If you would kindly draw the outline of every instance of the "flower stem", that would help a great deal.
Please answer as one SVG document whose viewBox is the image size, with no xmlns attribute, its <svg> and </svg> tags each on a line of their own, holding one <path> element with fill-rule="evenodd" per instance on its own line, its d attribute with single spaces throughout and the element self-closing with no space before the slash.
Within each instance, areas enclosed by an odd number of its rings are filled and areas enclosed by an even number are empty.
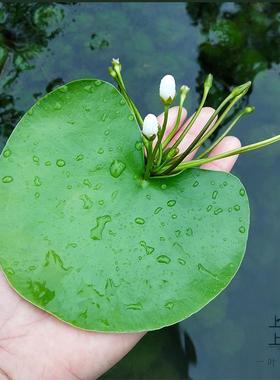
<svg viewBox="0 0 280 380">
<path fill-rule="evenodd" d="M 232 129 L 238 122 L 243 116 L 254 111 L 254 108 L 252 107 L 245 107 L 236 117 L 232 122 L 220 136 L 206 149 L 196 158 L 199 159 L 204 157 L 216 147 L 222 140 Z"/>
<path fill-rule="evenodd" d="M 215 118 L 228 102 L 230 103 L 219 119 L 218 119 L 214 125 L 206 135 L 208 138 L 220 124 L 226 115 L 236 102 L 247 92 L 250 85 L 249 81 L 246 88 L 245 84 L 237 87 L 233 89 L 233 90 L 222 102 L 213 114 L 197 136 L 189 146 L 178 158 L 166 171 L 164 174 L 168 174 L 180 164 L 187 156 L 191 152 L 202 144 L 205 140 L 204 135 L 209 127 L 212 123 Z M 243 92 L 240 91 L 240 88 L 243 89 Z"/>
<path fill-rule="evenodd" d="M 166 104 L 164 107 L 164 117 L 163 124 L 158 134 L 158 138 L 154 149 L 153 151 L 153 155 L 152 162 L 156 158 L 157 152 L 161 143 L 163 137 L 166 129 L 168 118 L 169 108 L 170 106 Z"/>
<path fill-rule="evenodd" d="M 162 144 L 163 148 L 164 149 L 172 139 L 176 133 L 178 129 L 181 119 L 183 105 L 187 95 L 189 91 L 189 88 L 186 86 L 182 86 L 181 89 L 179 107 L 178 112 L 175 124 L 173 128 L 165 139 Z"/>
<path fill-rule="evenodd" d="M 280 141 L 280 135 L 278 135 L 271 138 L 252 144 L 245 146 L 216 155 L 211 157 L 193 160 L 184 163 L 179 165 L 176 169 L 176 170 L 180 171 L 185 170 L 192 167 L 196 167 L 213 161 L 228 157 L 235 155 L 240 154 L 265 147 L 278 141 Z"/>
<path fill-rule="evenodd" d="M 116 66 L 114 69 L 110 68 L 109 72 L 112 77 L 114 78 L 118 85 L 121 93 L 123 95 L 135 117 L 139 125 L 142 127 L 143 123 L 143 120 L 135 104 L 132 99 L 128 94 L 123 80 L 119 66 Z"/>
<path fill-rule="evenodd" d="M 193 151 L 201 146 L 214 132 L 221 124 L 225 118 L 226 116 L 232 108 L 243 95 L 243 94 L 236 96 L 230 103 L 227 107 L 222 114 L 210 129 L 210 130 L 203 135 L 200 140 L 199 139 L 195 145 L 190 149 L 189 153 L 193 152 Z"/>
<path fill-rule="evenodd" d="M 150 174 L 150 171 L 152 167 L 153 161 L 153 154 L 152 147 L 153 143 L 152 140 L 148 140 L 147 153 L 147 159 L 146 166 L 145 170 L 144 177 L 145 180 L 149 178 Z"/>
<path fill-rule="evenodd" d="M 191 128 L 199 115 L 204 105 L 209 91 L 212 85 L 212 80 L 213 78 L 211 74 L 209 74 L 206 79 L 204 85 L 204 90 L 203 94 L 202 99 L 199 106 L 197 110 L 188 124 L 177 140 L 173 145 L 171 148 L 172 149 L 173 149 L 177 148 Z"/>
</svg>

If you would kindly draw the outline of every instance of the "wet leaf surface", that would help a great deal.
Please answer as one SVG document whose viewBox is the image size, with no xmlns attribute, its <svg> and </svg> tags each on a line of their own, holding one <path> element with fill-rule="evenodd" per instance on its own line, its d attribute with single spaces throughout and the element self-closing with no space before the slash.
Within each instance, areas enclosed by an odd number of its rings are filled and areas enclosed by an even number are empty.
<svg viewBox="0 0 280 380">
<path fill-rule="evenodd" d="M 249 208 L 245 189 L 237 178 L 228 173 L 192 169 L 179 176 L 161 179 L 142 180 L 144 164 L 140 133 L 134 117 L 116 89 L 108 83 L 90 79 L 71 82 L 57 89 L 40 100 L 28 111 L 19 123 L 4 149 L 0 159 L 0 208 L 2 225 L 0 231 L 1 247 L 0 262 L 9 281 L 16 291 L 29 301 L 72 325 L 96 331 L 132 331 L 151 330 L 172 324 L 189 316 L 203 307 L 226 287 L 236 273 L 244 254 L 249 226 Z"/>
</svg>

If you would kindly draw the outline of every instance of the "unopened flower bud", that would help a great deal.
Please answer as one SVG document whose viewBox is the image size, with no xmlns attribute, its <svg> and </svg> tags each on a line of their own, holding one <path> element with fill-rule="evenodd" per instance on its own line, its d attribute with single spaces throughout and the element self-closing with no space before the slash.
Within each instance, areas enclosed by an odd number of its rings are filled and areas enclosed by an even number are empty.
<svg viewBox="0 0 280 380">
<path fill-rule="evenodd" d="M 190 88 L 188 86 L 184 85 L 182 85 L 180 89 L 180 92 L 182 96 L 183 94 L 185 97 L 190 90 Z"/>
<path fill-rule="evenodd" d="M 112 69 L 114 68 L 110 66 L 108 69 L 110 75 L 114 78 L 118 77 L 117 76 L 117 75 L 114 69 Z"/>
<path fill-rule="evenodd" d="M 157 117 L 153 114 L 148 114 L 144 119 L 143 123 L 143 127 L 142 131 L 144 135 L 148 138 L 150 138 L 158 133 L 158 126 L 159 128 Z"/>
<path fill-rule="evenodd" d="M 188 93 L 189 93 L 190 89 L 188 86 L 184 85 L 182 85 L 180 89 L 180 105 L 182 106 L 185 100 Z"/>
<path fill-rule="evenodd" d="M 236 87 L 234 87 L 231 93 L 232 96 L 235 97 L 241 94 L 246 94 L 249 89 L 251 85 L 251 81 L 249 81 L 245 83 Z"/>
<path fill-rule="evenodd" d="M 161 79 L 159 93 L 160 97 L 164 104 L 171 104 L 176 94 L 176 85 L 174 77 L 171 75 L 166 75 Z"/>
<path fill-rule="evenodd" d="M 245 113 L 248 114 L 246 113 L 250 113 L 254 112 L 255 108 L 254 106 L 246 106 L 244 110 Z"/>
<path fill-rule="evenodd" d="M 213 79 L 213 75 L 210 73 L 209 73 L 205 80 L 204 84 L 204 88 L 210 89 L 212 87 Z"/>
<path fill-rule="evenodd" d="M 113 68 L 116 72 L 120 72 L 121 70 L 121 66 L 119 58 L 113 58 L 112 60 L 112 64 Z"/>
</svg>

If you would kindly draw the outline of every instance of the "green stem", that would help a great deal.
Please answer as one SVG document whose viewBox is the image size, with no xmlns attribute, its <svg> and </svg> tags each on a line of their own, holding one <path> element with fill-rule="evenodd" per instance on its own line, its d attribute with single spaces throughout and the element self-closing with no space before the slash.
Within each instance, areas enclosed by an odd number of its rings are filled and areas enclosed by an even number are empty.
<svg viewBox="0 0 280 380">
<path fill-rule="evenodd" d="M 202 99 L 199 106 L 197 110 L 193 116 L 190 121 L 187 125 L 184 130 L 176 141 L 170 149 L 177 148 L 179 144 L 183 141 L 184 138 L 191 128 L 199 115 L 205 103 L 209 90 L 210 89 L 205 89 Z"/>
<path fill-rule="evenodd" d="M 242 94 L 233 99 L 227 107 L 222 114 L 215 123 L 210 129 L 209 131 L 204 134 L 201 138 L 192 148 L 189 153 L 193 152 L 193 151 L 201 146 L 215 131 L 221 124 L 224 120 L 226 116 L 239 99 L 244 95 Z"/>
<path fill-rule="evenodd" d="M 184 102 L 189 91 L 189 88 L 186 86 L 182 86 L 180 90 L 180 98 L 179 107 L 175 124 L 173 128 L 166 138 L 163 142 L 162 147 L 163 145 L 163 149 L 165 148 L 175 135 L 179 127 L 179 126 L 181 119 L 182 111 Z"/>
<path fill-rule="evenodd" d="M 120 91 L 125 98 L 132 111 L 133 112 L 138 123 L 142 128 L 143 122 L 143 120 L 134 102 L 130 96 L 128 94 L 123 80 L 121 74 L 120 70 L 118 69 L 119 70 L 115 70 L 116 76 L 114 79 L 115 79 L 119 87 Z"/>
<path fill-rule="evenodd" d="M 213 114 L 197 136 L 189 146 L 169 168 L 165 174 L 167 174 L 171 171 L 183 161 L 187 156 L 189 154 L 195 149 L 200 146 L 204 139 L 205 132 L 207 137 L 214 132 L 214 131 L 222 121 L 226 115 L 233 106 L 247 91 L 245 89 L 242 93 L 235 96 L 221 116 L 207 134 L 206 131 L 212 123 L 215 118 L 224 106 L 231 100 L 233 96 L 232 97 L 233 92 L 226 97 L 219 106 Z"/>
<path fill-rule="evenodd" d="M 214 149 L 232 129 L 245 114 L 247 114 L 246 109 L 240 112 L 232 122 L 220 136 L 206 149 L 196 158 L 199 159 L 200 159 L 204 157 Z"/>
<path fill-rule="evenodd" d="M 278 135 L 271 138 L 252 144 L 245 146 L 216 155 L 211 157 L 193 160 L 179 165 L 176 169 L 177 172 L 177 170 L 181 171 L 189 168 L 198 166 L 209 163 L 210 162 L 228 157 L 235 155 L 240 154 L 265 147 L 278 141 L 280 141 L 280 135 Z"/>
<path fill-rule="evenodd" d="M 182 105 L 180 104 L 178 112 L 177 117 L 175 124 L 173 128 L 169 134 L 163 142 L 162 144 L 163 148 L 164 149 L 170 141 L 171 141 L 175 134 L 179 126 L 180 121 L 181 119 L 182 109 Z"/>
<path fill-rule="evenodd" d="M 164 108 L 164 117 L 163 124 L 158 134 L 158 138 L 154 149 L 153 152 L 153 161 L 155 160 L 156 156 L 158 150 L 165 132 L 167 124 L 168 118 L 169 109 L 169 105 L 165 105 Z"/>
<path fill-rule="evenodd" d="M 147 154 L 147 160 L 146 167 L 144 175 L 144 178 L 145 180 L 149 178 L 150 174 L 150 170 L 152 166 L 153 162 L 153 158 L 152 145 L 153 144 L 151 140 L 148 141 Z"/>
</svg>

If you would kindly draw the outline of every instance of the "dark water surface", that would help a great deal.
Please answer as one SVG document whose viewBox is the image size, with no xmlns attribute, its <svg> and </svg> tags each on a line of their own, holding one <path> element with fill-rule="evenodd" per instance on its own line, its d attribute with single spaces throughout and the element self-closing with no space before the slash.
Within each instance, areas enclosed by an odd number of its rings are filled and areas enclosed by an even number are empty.
<svg viewBox="0 0 280 380">
<path fill-rule="evenodd" d="M 112 57 L 120 57 L 124 67 L 124 74 L 129 92 L 133 95 L 143 115 L 149 112 L 156 113 L 161 111 L 161 105 L 157 96 L 159 81 L 163 74 L 172 73 L 176 78 L 178 84 L 188 84 L 193 90 L 187 105 L 193 111 L 199 100 L 200 87 L 206 73 L 213 72 L 216 81 L 208 105 L 215 106 L 232 86 L 249 80 L 253 80 L 253 88 L 244 101 L 257 107 L 255 113 L 240 122 L 234 131 L 244 144 L 279 134 L 280 126 L 280 84 L 279 73 L 280 51 L 280 4 L 262 3 L 250 5 L 244 3 L 204 4 L 199 3 L 129 4 L 94 4 L 86 3 L 67 5 L 9 4 L 4 2 L 0 7 L 0 86 L 0 137 L 1 149 L 20 116 L 33 104 L 35 100 L 58 85 L 76 78 L 94 76 L 109 80 L 107 68 Z M 251 200 L 251 227 L 247 253 L 241 269 L 226 291 L 200 312 L 177 326 L 148 334 L 136 348 L 120 363 L 107 374 L 103 379 L 185 379 L 189 376 L 194 379 L 225 379 L 237 380 L 280 379 L 280 333 L 280 329 L 269 328 L 276 314 L 280 319 L 279 273 L 280 267 L 280 243 L 279 230 L 280 208 L 280 177 L 279 173 L 280 145 L 275 144 L 268 149 L 249 153 L 241 157 L 234 171 L 243 181 Z M 279 346 L 270 346 L 275 340 L 274 332 Z"/>
</svg>

